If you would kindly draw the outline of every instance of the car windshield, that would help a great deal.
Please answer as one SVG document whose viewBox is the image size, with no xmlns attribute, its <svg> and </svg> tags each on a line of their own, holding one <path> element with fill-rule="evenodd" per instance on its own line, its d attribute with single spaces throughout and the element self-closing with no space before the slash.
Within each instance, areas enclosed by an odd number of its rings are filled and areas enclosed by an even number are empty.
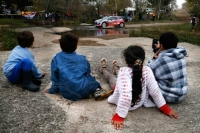
<svg viewBox="0 0 200 133">
<path fill-rule="evenodd" d="M 107 16 L 105 17 L 103 17 L 102 20 L 104 20 L 108 18 Z"/>
<path fill-rule="evenodd" d="M 122 19 L 122 17 L 120 16 L 118 16 L 117 19 Z"/>
</svg>

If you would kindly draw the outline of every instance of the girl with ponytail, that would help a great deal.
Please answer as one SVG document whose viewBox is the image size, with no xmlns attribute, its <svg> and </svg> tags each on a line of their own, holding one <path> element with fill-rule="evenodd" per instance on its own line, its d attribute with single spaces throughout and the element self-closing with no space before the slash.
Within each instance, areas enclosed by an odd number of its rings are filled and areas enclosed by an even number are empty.
<svg viewBox="0 0 200 133">
<path fill-rule="evenodd" d="M 172 118 L 178 119 L 178 114 L 167 105 L 161 93 L 157 83 L 151 69 L 147 66 L 143 66 L 143 65 L 145 58 L 145 52 L 143 48 L 139 46 L 135 45 L 131 45 L 122 52 L 122 56 L 124 59 L 127 66 L 119 68 L 118 62 L 115 59 L 113 62 L 113 74 L 117 74 L 117 78 L 113 75 L 108 72 L 107 69 L 107 62 L 105 58 L 101 58 L 100 70 L 101 72 L 108 81 L 113 92 L 113 94 L 108 97 L 108 101 L 109 103 L 117 105 L 117 107 L 116 112 L 112 118 L 112 123 L 116 129 L 122 129 L 124 125 L 124 120 L 129 111 L 134 110 L 142 106 L 143 105 L 146 107 L 155 107 L 155 103 L 161 112 L 162 112 L 166 115 L 168 115 Z M 149 94 L 153 98 L 154 104 L 149 98 Z"/>
</svg>

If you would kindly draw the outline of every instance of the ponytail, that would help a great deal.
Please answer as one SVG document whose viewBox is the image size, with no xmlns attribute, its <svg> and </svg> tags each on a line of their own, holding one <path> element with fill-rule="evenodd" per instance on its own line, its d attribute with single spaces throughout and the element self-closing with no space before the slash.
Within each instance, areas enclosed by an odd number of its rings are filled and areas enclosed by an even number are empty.
<svg viewBox="0 0 200 133">
<path fill-rule="evenodd" d="M 131 107 L 132 107 L 137 104 L 137 102 L 141 100 L 140 96 L 142 92 L 142 70 L 143 64 L 145 57 L 145 53 L 144 49 L 140 46 L 134 45 L 136 46 L 130 46 L 122 52 L 122 54 L 125 60 L 128 67 L 132 68 L 132 98 Z"/>
<path fill-rule="evenodd" d="M 132 70 L 133 75 L 132 76 L 132 102 L 131 107 L 132 107 L 141 99 L 140 96 L 142 92 L 142 80 L 141 82 L 142 78 L 142 66 L 140 65 L 133 65 Z"/>
</svg>

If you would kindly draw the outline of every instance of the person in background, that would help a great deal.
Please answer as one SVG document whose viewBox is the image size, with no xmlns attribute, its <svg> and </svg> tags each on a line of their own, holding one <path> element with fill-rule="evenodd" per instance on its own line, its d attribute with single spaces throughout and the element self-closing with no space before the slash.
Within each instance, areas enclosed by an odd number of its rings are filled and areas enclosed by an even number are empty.
<svg viewBox="0 0 200 133">
<path fill-rule="evenodd" d="M 191 17 L 191 21 L 190 21 L 192 28 L 191 28 L 193 31 L 196 24 L 196 19 L 195 15 Z"/>
</svg>

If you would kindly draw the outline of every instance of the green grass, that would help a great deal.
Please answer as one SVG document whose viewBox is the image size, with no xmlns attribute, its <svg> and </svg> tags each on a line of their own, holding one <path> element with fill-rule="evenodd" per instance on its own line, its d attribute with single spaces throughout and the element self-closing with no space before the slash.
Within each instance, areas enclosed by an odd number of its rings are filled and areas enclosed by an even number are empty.
<svg viewBox="0 0 200 133">
<path fill-rule="evenodd" d="M 32 25 L 34 24 L 29 23 L 25 20 L 21 19 L 9 19 L 3 18 L 1 19 L 0 20 L 0 50 L 11 50 L 18 44 L 17 41 L 16 36 L 17 38 L 18 32 L 11 29 L 14 29 L 12 28 L 27 27 Z M 5 25 L 10 25 L 8 26 L 3 26 Z"/>
<path fill-rule="evenodd" d="M 131 37 L 141 37 L 158 38 L 159 40 L 160 35 L 165 32 L 169 31 L 173 32 L 178 36 L 179 40 L 179 42 L 187 42 L 196 45 L 200 46 L 200 30 L 196 30 L 200 27 L 196 26 L 195 28 L 195 31 L 191 31 L 191 25 L 187 23 L 184 24 L 169 26 L 170 25 L 166 26 L 150 27 L 142 27 L 138 30 L 132 30 L 129 35 Z"/>
<path fill-rule="evenodd" d="M 5 28 L 1 28 L 0 33 L 0 50 L 12 50 L 16 45 L 17 47 L 18 42 L 17 44 L 17 39 L 16 39 L 18 32 Z"/>
<path fill-rule="evenodd" d="M 24 22 L 26 21 L 22 19 L 8 19 L 4 18 L 6 19 L 2 18 L 4 19 L 0 19 L 0 25 L 9 25 L 13 27 L 23 27 L 30 26 L 30 24 Z"/>
</svg>

